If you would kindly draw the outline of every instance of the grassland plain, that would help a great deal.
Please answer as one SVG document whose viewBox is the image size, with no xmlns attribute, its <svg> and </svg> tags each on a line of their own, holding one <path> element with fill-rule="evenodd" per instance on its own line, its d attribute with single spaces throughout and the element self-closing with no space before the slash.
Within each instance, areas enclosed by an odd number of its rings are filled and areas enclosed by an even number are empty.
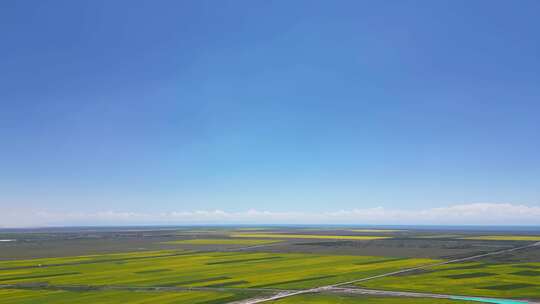
<svg viewBox="0 0 540 304">
<path fill-rule="evenodd" d="M 121 255 L 110 255 L 60 259 L 39 259 L 28 261 L 4 261 L 0 273 L 0 284 L 45 283 L 52 285 L 107 286 L 176 287 L 225 287 L 244 288 L 248 287 L 298 289 L 321 286 L 393 271 L 399 269 L 435 262 L 428 259 L 397 259 L 376 257 L 319 255 L 313 254 L 222 252 L 162 251 Z"/>
<path fill-rule="evenodd" d="M 5 268 L 24 267 L 33 267 L 43 265 L 72 264 L 77 263 L 81 264 L 84 263 L 92 263 L 114 261 L 124 261 L 142 259 L 147 259 L 155 257 L 172 256 L 180 253 L 177 251 L 167 251 L 162 251 L 131 252 L 125 253 L 117 253 L 98 255 L 91 255 L 67 257 L 44 258 L 20 260 L 6 260 L 0 261 L 0 271 Z"/>
<path fill-rule="evenodd" d="M 415 298 L 381 297 L 353 296 L 328 295 L 312 294 L 307 294 L 305 295 L 300 295 L 271 302 L 275 304 L 351 304 L 356 304 L 360 303 L 365 304 L 439 304 L 448 304 L 471 303 L 471 302 L 442 299 L 433 299 Z"/>
<path fill-rule="evenodd" d="M 465 237 L 462 239 L 471 240 L 483 240 L 504 241 L 540 241 L 540 236 L 530 235 L 490 235 L 486 236 L 481 236 Z"/>
<path fill-rule="evenodd" d="M 254 245 L 260 245 L 276 243 L 281 242 L 281 240 L 269 240 L 247 239 L 192 239 L 188 240 L 180 240 L 174 241 L 164 242 L 164 244 L 170 244 L 175 245 L 173 244 L 198 245 L 247 245 L 245 246 Z"/>
<path fill-rule="evenodd" d="M 181 304 L 185 303 L 198 304 L 205 304 L 224 303 L 241 299 L 247 296 L 224 292 L 197 291 L 177 292 L 158 292 L 112 291 L 72 291 L 28 290 L 0 289 L 0 303 L 5 304 L 39 304 L 43 303 L 60 304 L 94 303 L 105 304 L 118 304 L 122 303 L 139 304 L 148 304 L 152 303 L 169 304 Z"/>
<path fill-rule="evenodd" d="M 360 283 L 359 286 L 387 290 L 412 291 L 477 296 L 508 298 L 521 298 L 540 299 L 540 263 L 524 263 L 494 264 L 478 262 L 472 263 L 459 263 L 433 267 L 422 273 L 381 278 Z"/>
<path fill-rule="evenodd" d="M 229 235 L 230 237 L 243 238 L 265 238 L 288 239 L 323 239 L 346 240 L 369 240 L 386 239 L 392 237 L 386 236 L 374 236 L 356 235 L 352 236 L 348 235 L 327 235 L 305 234 L 293 234 L 271 233 L 234 233 Z"/>
</svg>

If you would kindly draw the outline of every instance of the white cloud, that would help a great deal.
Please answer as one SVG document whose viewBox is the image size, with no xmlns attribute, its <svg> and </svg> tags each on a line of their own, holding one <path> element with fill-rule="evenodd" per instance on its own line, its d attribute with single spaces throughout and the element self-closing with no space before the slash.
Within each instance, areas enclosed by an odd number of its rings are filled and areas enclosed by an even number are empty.
<svg viewBox="0 0 540 304">
<path fill-rule="evenodd" d="M 4 212 L 0 213 L 0 227 L 21 227 L 79 225 L 133 225 L 156 224 L 179 225 L 202 224 L 359 224 L 412 225 L 419 224 L 442 225 L 466 224 L 471 225 L 540 225 L 540 206 L 532 206 L 503 203 L 473 203 L 445 207 L 414 210 L 392 209 L 382 207 L 322 212 L 284 212 L 262 211 L 253 209 L 241 212 L 229 212 L 221 210 L 204 210 L 155 213 L 146 213 L 107 211 L 87 213 L 79 212 L 65 212 L 39 211 L 33 210 Z"/>
</svg>

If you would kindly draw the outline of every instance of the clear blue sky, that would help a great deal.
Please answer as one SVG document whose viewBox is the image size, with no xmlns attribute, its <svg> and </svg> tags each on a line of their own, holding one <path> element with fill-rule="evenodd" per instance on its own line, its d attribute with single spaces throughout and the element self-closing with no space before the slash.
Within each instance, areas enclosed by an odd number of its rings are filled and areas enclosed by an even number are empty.
<svg viewBox="0 0 540 304">
<path fill-rule="evenodd" d="M 540 1 L 239 1 L 50 1 L 0 0 L 0 202 L 1 206 L 90 212 L 110 209 L 140 212 L 187 210 L 224 210 L 321 211 L 374 207 L 418 209 L 478 202 L 539 205 L 540 195 Z"/>
</svg>

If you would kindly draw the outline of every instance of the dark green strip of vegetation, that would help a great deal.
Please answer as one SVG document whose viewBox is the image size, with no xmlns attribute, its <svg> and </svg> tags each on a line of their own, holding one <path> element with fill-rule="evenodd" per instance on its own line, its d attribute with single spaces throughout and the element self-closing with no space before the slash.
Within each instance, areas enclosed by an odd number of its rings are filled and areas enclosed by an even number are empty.
<svg viewBox="0 0 540 304">
<path fill-rule="evenodd" d="M 397 261 L 404 260 L 408 258 L 394 258 L 392 259 L 383 259 L 370 261 L 362 262 L 355 263 L 355 265 L 369 265 L 383 263 Z"/>
<path fill-rule="evenodd" d="M 190 284 L 201 283 L 214 281 L 230 279 L 232 278 L 228 276 L 216 276 L 218 277 L 213 277 L 197 279 L 185 281 L 176 282 L 172 283 L 168 283 L 160 286 L 166 287 L 175 286 L 189 285 Z"/>
<path fill-rule="evenodd" d="M 152 269 L 154 270 L 149 270 L 134 272 L 136 274 L 147 274 L 163 272 L 171 271 L 171 269 Z"/>
<path fill-rule="evenodd" d="M 0 278 L 0 281 L 4 281 L 21 280 L 26 279 L 45 278 L 56 277 L 60 276 L 73 275 L 80 274 L 80 272 L 68 272 L 66 273 L 51 274 L 31 275 L 22 276 L 12 277 L 8 277 Z"/>
<path fill-rule="evenodd" d="M 483 268 L 487 266 L 487 264 L 478 264 L 474 265 L 462 266 L 456 267 L 440 269 L 436 269 L 439 271 L 443 271 L 460 270 L 467 270 L 474 269 Z"/>
<path fill-rule="evenodd" d="M 523 283 L 517 283 L 515 284 L 511 284 L 499 285 L 493 286 L 481 287 L 481 289 L 496 290 L 510 290 L 523 288 L 530 287 L 538 286 L 538 285 Z"/>
<path fill-rule="evenodd" d="M 251 294 L 239 293 L 228 297 L 210 300 L 203 302 L 198 303 L 201 304 L 216 304 L 229 303 L 245 299 L 246 298 L 249 296 L 253 296 Z"/>
<path fill-rule="evenodd" d="M 238 280 L 240 281 L 235 281 L 220 283 L 212 284 L 204 286 L 205 287 L 211 287 L 215 288 L 222 287 L 228 287 L 242 284 L 249 283 L 248 281 L 242 280 Z"/>
<path fill-rule="evenodd" d="M 149 259 L 180 256 L 190 255 L 194 255 L 202 252 L 181 252 L 183 253 L 178 253 L 159 255 L 146 256 L 111 259 L 100 259 L 84 261 L 69 262 L 63 263 L 45 264 L 35 265 L 19 266 L 0 268 L 0 271 L 7 270 L 27 269 L 36 268 L 41 268 L 61 266 L 79 265 L 88 264 L 100 263 L 115 262 L 122 262 L 134 260 Z"/>
<path fill-rule="evenodd" d="M 327 275 L 325 276 L 311 277 L 309 278 L 301 279 L 286 281 L 272 283 L 268 284 L 253 286 L 255 288 L 261 288 L 273 286 L 288 284 L 295 283 L 303 282 L 312 281 L 329 278 L 333 277 L 337 277 L 334 275 Z"/>
<path fill-rule="evenodd" d="M 516 265 L 512 267 L 519 268 L 525 268 L 536 269 L 540 269 L 540 265 Z"/>
<path fill-rule="evenodd" d="M 322 241 L 320 242 L 312 242 L 300 243 L 296 243 L 293 245 L 302 246 L 304 245 L 309 246 L 322 246 L 333 247 L 340 246 L 353 245 L 356 243 L 352 241 Z"/>
<path fill-rule="evenodd" d="M 397 274 L 394 276 L 405 276 L 418 275 L 437 272 L 443 272 L 455 270 L 466 270 L 482 268 L 487 266 L 487 264 L 480 264 L 476 265 L 462 266 L 450 268 L 442 268 L 434 269 L 436 268 L 424 269 L 418 269 Z M 452 278 L 450 274 L 449 278 Z"/>
<path fill-rule="evenodd" d="M 226 264 L 239 263 L 257 261 L 264 261 L 269 260 L 280 259 L 283 257 L 266 257 L 262 258 L 254 258 L 250 259 L 230 260 L 225 261 L 211 262 L 205 264 L 207 265 L 215 265 Z"/>
<path fill-rule="evenodd" d="M 525 271 L 521 271 L 512 273 L 510 273 L 514 275 L 527 276 L 540 276 L 540 271 L 526 270 Z"/>
<path fill-rule="evenodd" d="M 466 273 L 462 274 L 450 275 L 444 276 L 445 278 L 456 279 L 474 278 L 492 276 L 496 274 L 484 272 L 478 272 L 476 273 Z"/>
<path fill-rule="evenodd" d="M 234 252 L 230 253 L 224 253 L 208 254 L 205 256 L 215 258 L 220 258 L 234 256 L 238 256 L 238 252 Z M 257 252 L 243 252 L 242 255 L 250 255 L 257 254 Z"/>
</svg>

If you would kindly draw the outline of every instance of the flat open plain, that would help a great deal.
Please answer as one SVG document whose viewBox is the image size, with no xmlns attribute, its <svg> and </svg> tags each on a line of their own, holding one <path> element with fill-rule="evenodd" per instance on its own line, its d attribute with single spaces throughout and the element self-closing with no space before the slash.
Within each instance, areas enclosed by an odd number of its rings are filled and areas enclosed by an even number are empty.
<svg viewBox="0 0 540 304">
<path fill-rule="evenodd" d="M 0 243 L 0 303 L 158 303 L 189 303 L 193 304 L 248 303 L 454 303 L 462 302 L 449 296 L 493 297 L 531 303 L 540 299 L 540 260 L 536 243 L 529 241 L 537 236 L 505 233 L 490 234 L 504 237 L 486 238 L 486 232 L 367 228 L 357 227 L 330 228 L 270 227 L 192 227 L 188 228 L 146 229 L 139 228 L 55 231 L 4 231 L 0 236 L 15 241 Z M 426 293 L 425 297 L 406 292 Z"/>
</svg>

